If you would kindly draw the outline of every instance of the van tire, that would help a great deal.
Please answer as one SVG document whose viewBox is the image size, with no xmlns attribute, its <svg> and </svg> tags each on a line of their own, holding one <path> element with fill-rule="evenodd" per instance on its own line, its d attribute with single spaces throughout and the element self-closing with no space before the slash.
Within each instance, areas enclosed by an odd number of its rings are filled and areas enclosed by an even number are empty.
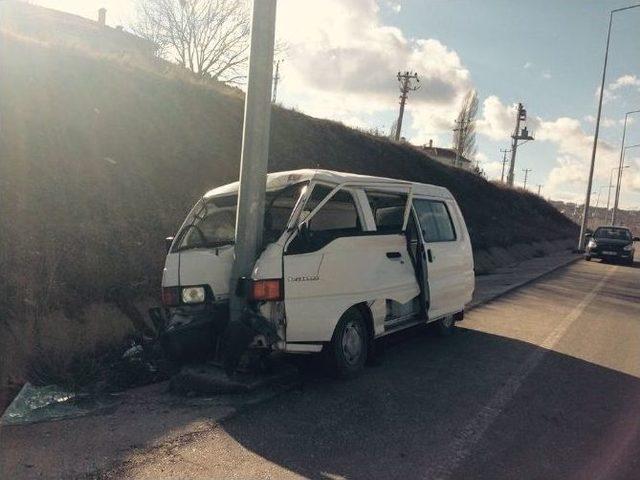
<svg viewBox="0 0 640 480">
<path fill-rule="evenodd" d="M 330 371 L 336 377 L 345 379 L 355 377 L 364 367 L 367 360 L 368 342 L 369 337 L 364 319 L 361 313 L 357 309 L 353 308 L 343 314 L 334 331 L 331 342 L 325 346 L 325 358 Z"/>
<path fill-rule="evenodd" d="M 455 325 L 456 321 L 455 319 L 455 315 L 449 315 L 442 318 L 437 321 L 435 326 L 437 331 L 438 335 L 442 337 L 446 337 L 450 336 L 454 334 L 456 329 Z"/>
<path fill-rule="evenodd" d="M 587 255 L 586 257 L 585 255 L 585 261 L 591 261 L 591 256 Z"/>
</svg>

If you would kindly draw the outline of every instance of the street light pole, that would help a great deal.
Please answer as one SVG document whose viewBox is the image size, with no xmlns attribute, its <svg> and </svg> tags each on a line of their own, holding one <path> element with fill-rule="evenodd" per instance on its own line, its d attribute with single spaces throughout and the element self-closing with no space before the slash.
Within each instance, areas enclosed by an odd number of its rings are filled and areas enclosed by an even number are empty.
<svg viewBox="0 0 640 480">
<path fill-rule="evenodd" d="M 612 216 L 612 225 L 616 224 L 615 223 L 619 199 L 619 194 L 621 183 L 622 172 L 623 170 L 622 166 L 624 162 L 623 160 L 625 148 L 625 141 L 627 125 L 627 122 L 629 115 L 640 112 L 640 110 L 635 110 L 626 113 L 624 123 L 622 140 L 621 144 L 619 165 L 618 170 L 618 174 L 616 186 L 616 192 Z"/>
<path fill-rule="evenodd" d="M 608 188 L 607 207 L 607 216 L 610 208 L 610 202 L 611 190 L 613 187 L 613 173 L 621 168 L 619 167 L 614 167 L 613 169 L 612 167 L 610 174 L 610 178 Z M 622 168 L 629 168 L 629 165 L 623 165 Z"/>
<path fill-rule="evenodd" d="M 636 4 L 627 7 L 611 10 L 608 28 L 602 77 L 599 98 L 596 122 L 589 174 L 582 221 L 578 242 L 578 251 L 582 251 L 584 246 L 584 236 L 586 231 L 591 192 L 597 147 L 602 107 L 603 97 L 605 87 L 606 73 L 613 16 L 614 13 L 640 7 L 640 4 Z"/>
<path fill-rule="evenodd" d="M 254 0 L 253 5 L 248 82 L 245 103 L 237 213 L 235 231 L 235 259 L 232 271 L 230 287 L 230 316 L 229 329 L 232 324 L 238 324 L 246 303 L 245 297 L 236 289 L 241 278 L 250 276 L 262 241 L 267 168 L 268 163 L 273 65 L 276 9 L 277 0 Z"/>
<path fill-rule="evenodd" d="M 612 213 L 612 225 L 615 225 L 617 211 L 618 209 L 618 203 L 621 187 L 622 174 L 623 168 L 620 168 L 618 175 L 618 182 L 616 190 L 615 201 Z M 640 144 L 636 144 L 634 145 L 628 146 L 624 148 L 622 160 L 624 163 L 624 159 L 626 155 L 626 151 L 629 149 L 640 147 Z"/>
</svg>

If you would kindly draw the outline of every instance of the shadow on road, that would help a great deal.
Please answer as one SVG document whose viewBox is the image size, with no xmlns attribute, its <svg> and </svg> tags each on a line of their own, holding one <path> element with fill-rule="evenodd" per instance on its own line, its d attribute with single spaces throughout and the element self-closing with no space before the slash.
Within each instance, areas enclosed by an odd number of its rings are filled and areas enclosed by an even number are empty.
<svg viewBox="0 0 640 480">
<path fill-rule="evenodd" d="M 269 461 L 309 478 L 429 478 L 435 466 L 450 462 L 441 455 L 452 453 L 448 446 L 518 367 L 538 346 L 469 330 L 462 330 L 456 337 L 445 341 L 428 336 L 413 338 L 401 348 L 390 349 L 385 367 L 369 370 L 363 378 L 344 383 L 319 378 L 303 392 L 261 406 L 246 415 L 231 419 L 223 424 L 224 431 L 244 447 Z M 549 352 L 541 364 L 525 382 L 514 398 L 455 472 L 454 478 L 611 478 L 615 476 L 636 478 L 640 448 L 638 412 L 640 408 L 640 379 L 565 355 Z M 599 470 L 604 476 L 591 475 Z"/>
<path fill-rule="evenodd" d="M 61 463 L 77 475 L 75 462 L 88 456 L 107 458 L 117 468 L 94 474 L 100 478 L 191 478 L 229 478 L 302 476 L 314 479 L 433 478 L 441 466 L 448 466 L 449 478 L 636 478 L 640 468 L 640 378 L 565 354 L 545 350 L 541 360 L 475 442 L 464 442 L 476 434 L 467 427 L 522 369 L 522 364 L 542 349 L 534 344 L 462 327 L 454 336 L 442 339 L 422 327 L 392 337 L 382 366 L 367 368 L 361 377 L 347 382 L 327 378 L 312 361 L 303 365 L 304 383 L 300 389 L 251 408 L 213 428 L 208 422 L 208 410 L 186 410 L 152 420 L 158 412 L 141 410 L 128 428 L 113 425 L 111 416 L 92 418 L 96 449 L 86 452 L 82 448 L 87 429 L 82 420 L 34 426 L 30 433 L 19 433 L 32 453 L 21 454 L 21 458 L 33 459 L 31 467 L 4 464 L 11 478 L 41 477 L 47 478 L 71 477 L 56 469 Z M 517 309 L 530 312 L 530 321 L 539 322 L 561 303 L 575 305 L 608 266 L 584 263 L 580 266 L 564 269 L 532 288 L 510 294 L 477 310 L 474 315 L 522 325 Z M 624 314 L 633 320 L 638 301 L 637 277 L 622 267 L 613 274 L 625 277 L 604 287 L 607 298 L 630 305 Z M 167 432 L 178 432 L 197 420 L 203 428 L 167 445 L 153 446 Z M 49 466 L 37 453 L 49 452 Z M 118 448 L 109 447 L 109 443 L 118 441 Z"/>
</svg>

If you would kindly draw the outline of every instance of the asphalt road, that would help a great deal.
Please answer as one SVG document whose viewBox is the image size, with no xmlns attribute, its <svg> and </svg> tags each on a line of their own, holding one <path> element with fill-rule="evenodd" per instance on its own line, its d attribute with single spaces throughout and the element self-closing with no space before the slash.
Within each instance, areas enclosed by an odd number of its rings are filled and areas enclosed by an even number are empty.
<svg viewBox="0 0 640 480">
<path fill-rule="evenodd" d="M 444 339 L 416 330 L 393 342 L 381 367 L 367 369 L 362 377 L 346 383 L 312 375 L 301 391 L 280 397 L 238 415 L 192 438 L 130 456 L 125 467 L 102 473 L 107 477 L 156 478 L 403 478 L 492 478 L 635 479 L 640 478 L 640 264 L 633 268 L 581 261 L 471 312 L 456 336 Z"/>
<path fill-rule="evenodd" d="M 220 423 L 189 417 L 188 422 L 202 421 L 202 428 L 167 443 L 152 441 L 161 434 L 160 429 L 149 429 L 147 444 L 123 450 L 118 468 L 91 473 L 84 478 L 328 478 L 557 479 L 640 479 L 640 264 L 630 267 L 580 261 L 470 312 L 456 335 L 443 339 L 423 330 L 413 330 L 392 341 L 382 366 L 369 368 L 355 381 L 338 381 L 326 378 L 309 367 L 304 387 L 244 411 Z"/>
</svg>

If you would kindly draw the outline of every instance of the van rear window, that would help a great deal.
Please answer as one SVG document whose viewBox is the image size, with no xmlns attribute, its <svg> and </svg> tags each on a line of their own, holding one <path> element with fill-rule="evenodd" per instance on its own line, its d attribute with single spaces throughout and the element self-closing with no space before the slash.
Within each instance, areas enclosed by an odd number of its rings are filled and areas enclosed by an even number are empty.
<svg viewBox="0 0 640 480">
<path fill-rule="evenodd" d="M 415 199 L 413 203 L 416 211 L 425 242 L 431 242 L 454 241 L 456 238 L 455 230 L 447 207 L 444 202 L 420 199 Z"/>
</svg>

